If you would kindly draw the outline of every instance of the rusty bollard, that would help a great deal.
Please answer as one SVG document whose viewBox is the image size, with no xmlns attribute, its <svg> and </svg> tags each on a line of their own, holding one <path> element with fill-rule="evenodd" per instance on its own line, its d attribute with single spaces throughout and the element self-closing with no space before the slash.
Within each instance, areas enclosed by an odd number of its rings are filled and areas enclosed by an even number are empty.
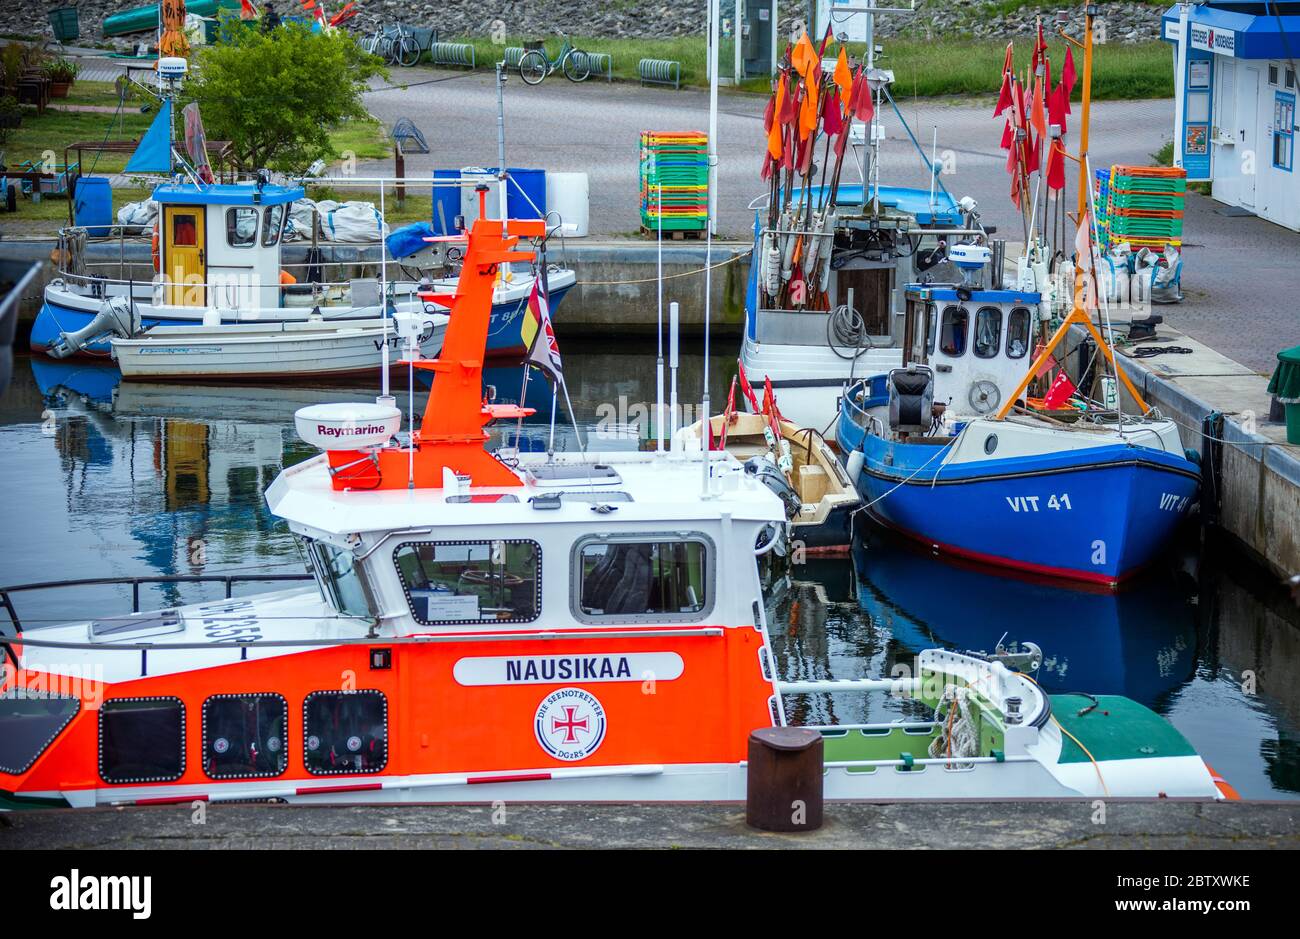
<svg viewBox="0 0 1300 939">
<path fill-rule="evenodd" d="M 746 822 L 752 828 L 776 832 L 804 832 L 819 829 L 823 821 L 823 771 L 824 747 L 821 733 L 805 728 L 769 727 L 752 731 L 748 743 Z"/>
</svg>

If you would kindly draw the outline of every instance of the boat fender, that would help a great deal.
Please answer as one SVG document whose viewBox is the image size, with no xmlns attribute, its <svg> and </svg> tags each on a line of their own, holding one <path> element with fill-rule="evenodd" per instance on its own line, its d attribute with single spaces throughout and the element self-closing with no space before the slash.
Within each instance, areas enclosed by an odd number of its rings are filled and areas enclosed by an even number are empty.
<svg viewBox="0 0 1300 939">
<path fill-rule="evenodd" d="M 857 486 L 865 463 L 865 456 L 862 450 L 856 449 L 849 453 L 846 464 L 846 470 L 849 478 L 855 487 Z"/>
<path fill-rule="evenodd" d="M 802 507 L 802 502 L 798 495 L 782 473 L 770 461 L 758 455 L 747 460 L 744 465 L 745 472 L 755 477 L 779 497 L 783 504 L 788 518 L 792 518 L 798 514 Z"/>
</svg>

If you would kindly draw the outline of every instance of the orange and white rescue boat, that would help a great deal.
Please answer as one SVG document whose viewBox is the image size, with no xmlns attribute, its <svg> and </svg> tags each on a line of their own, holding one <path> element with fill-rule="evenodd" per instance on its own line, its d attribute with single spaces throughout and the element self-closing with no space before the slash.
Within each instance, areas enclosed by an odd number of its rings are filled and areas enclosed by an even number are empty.
<svg viewBox="0 0 1300 939">
<path fill-rule="evenodd" d="M 446 300 L 453 310 L 439 359 L 411 362 L 434 376 L 421 427 L 404 443 L 394 441 L 401 414 L 388 403 L 307 407 L 297 415 L 298 432 L 327 452 L 283 471 L 267 494 L 270 508 L 299 538 L 316 584 L 212 603 L 14 631 L 0 638 L 6 658 L 0 701 L 0 802 L 4 807 L 268 799 L 314 802 L 741 800 L 745 795 L 747 741 L 751 730 L 784 723 L 783 693 L 910 694 L 934 708 L 933 720 L 825 727 L 825 795 L 831 799 L 1093 795 L 1222 797 L 1203 761 L 1169 724 L 1132 701 L 1049 696 L 1017 668 L 1036 668 L 1035 649 L 1023 657 L 925 651 L 913 677 L 784 683 L 777 679 L 768 642 L 758 556 L 777 543 L 786 521 L 781 500 L 729 455 L 679 444 L 664 452 L 503 457 L 484 450 L 486 423 L 524 412 L 482 401 L 481 370 L 496 266 L 532 257 L 518 239 L 544 237 L 543 222 L 487 220 L 481 213 L 469 238 L 457 292 Z M 9 592 L 0 590 L 0 604 L 17 620 Z"/>
</svg>

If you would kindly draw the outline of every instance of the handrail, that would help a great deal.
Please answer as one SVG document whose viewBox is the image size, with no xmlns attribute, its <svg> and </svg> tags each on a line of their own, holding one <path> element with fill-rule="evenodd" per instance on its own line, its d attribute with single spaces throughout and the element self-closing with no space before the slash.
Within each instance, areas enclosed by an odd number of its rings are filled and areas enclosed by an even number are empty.
<svg viewBox="0 0 1300 939">
<path fill-rule="evenodd" d="M 225 583 L 225 599 L 231 599 L 233 586 L 242 582 L 252 583 L 292 581 L 300 582 L 314 579 L 312 574 L 265 573 L 261 574 L 160 575 L 71 579 L 29 583 L 0 587 L 0 603 L 9 615 L 18 635 L 22 634 L 22 627 L 9 594 L 21 592 L 85 586 L 132 586 L 133 606 L 132 613 L 139 613 L 140 589 L 141 584 L 183 583 Z"/>
</svg>

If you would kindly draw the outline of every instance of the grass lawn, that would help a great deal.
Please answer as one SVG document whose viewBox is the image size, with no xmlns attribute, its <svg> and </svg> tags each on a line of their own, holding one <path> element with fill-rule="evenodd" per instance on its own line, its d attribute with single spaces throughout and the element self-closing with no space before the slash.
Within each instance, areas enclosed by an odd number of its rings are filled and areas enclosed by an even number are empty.
<svg viewBox="0 0 1300 939">
<path fill-rule="evenodd" d="M 38 116 L 33 108 L 26 108 L 21 127 L 10 132 L 7 142 L 0 144 L 6 165 L 14 167 L 26 160 L 41 161 L 46 150 L 54 150 L 56 162 L 63 164 L 63 147 L 74 141 L 139 140 L 157 114 L 155 108 L 143 114 L 139 109 L 145 102 L 136 96 L 130 96 L 119 112 L 112 113 L 63 110 L 67 105 L 88 105 L 117 108 L 118 100 L 113 82 L 78 81 L 72 87 L 68 98 L 54 100 L 44 114 Z M 330 135 L 337 152 L 353 151 L 360 160 L 384 158 L 392 153 L 383 125 L 376 120 L 345 122 Z M 124 153 L 105 153 L 98 156 L 87 150 L 83 173 L 112 174 L 121 173 L 130 157 Z"/>
<path fill-rule="evenodd" d="M 896 38 L 883 40 L 884 56 L 878 64 L 895 71 L 895 97 L 950 95 L 995 94 L 999 88 L 1006 41 Z M 1173 95 L 1171 47 L 1160 40 L 1127 45 L 1113 42 L 1096 46 L 1093 94 L 1097 100 L 1166 97 Z M 702 86 L 706 85 L 705 39 L 692 36 L 658 40 L 573 37 L 574 45 L 583 50 L 611 54 L 615 79 L 637 81 L 637 64 L 642 57 L 680 61 L 684 85 Z M 504 47 L 482 37 L 463 37 L 455 41 L 473 43 L 480 68 L 490 68 L 501 57 Z M 1064 42 L 1058 38 L 1048 39 L 1050 57 L 1057 74 L 1064 59 Z M 1032 42 L 1025 36 L 1017 45 L 1017 65 L 1027 69 Z M 770 86 L 767 78 L 749 79 L 741 87 L 745 90 L 766 93 Z M 557 55 L 561 44 L 554 38 L 547 43 L 548 55 Z M 722 44 L 724 75 L 731 60 L 727 43 Z M 521 46 L 523 37 L 509 37 L 504 45 Z M 850 50 L 861 57 L 865 46 L 850 43 Z M 1076 66 L 1082 69 L 1082 54 L 1075 54 Z M 566 81 L 559 72 L 547 80 Z M 1076 100 L 1081 91 L 1076 84 Z"/>
</svg>

